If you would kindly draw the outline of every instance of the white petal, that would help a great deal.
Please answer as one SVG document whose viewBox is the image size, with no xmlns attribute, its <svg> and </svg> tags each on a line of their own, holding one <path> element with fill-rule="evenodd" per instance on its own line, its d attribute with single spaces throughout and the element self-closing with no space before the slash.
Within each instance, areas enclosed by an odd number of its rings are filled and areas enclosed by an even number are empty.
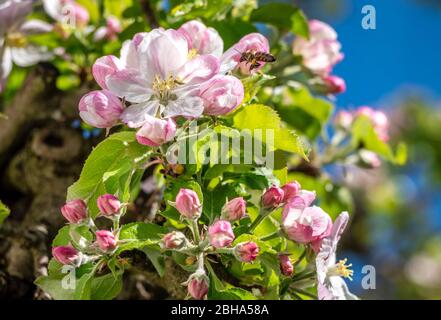
<svg viewBox="0 0 441 320">
<path fill-rule="evenodd" d="M 198 97 L 185 97 L 187 98 L 182 98 L 175 101 L 170 101 L 164 110 L 164 117 L 169 117 L 182 116 L 188 118 L 198 118 L 202 113 L 204 108 L 202 99 Z"/>
<path fill-rule="evenodd" d="M 5 48 L 3 52 L 3 54 L 0 58 L 1 59 L 0 70 L 0 79 L 6 79 L 10 73 L 12 69 L 12 60 L 11 53 L 9 48 Z"/>
<path fill-rule="evenodd" d="M 11 48 L 12 60 L 19 66 L 23 67 L 27 67 L 35 64 L 41 61 L 45 61 L 50 60 L 53 56 L 52 52 L 49 52 L 47 48 L 45 47 L 36 46 L 32 45 L 27 46 L 22 48 L 16 48 L 18 47 Z"/>
<path fill-rule="evenodd" d="M 51 32 L 53 28 L 52 25 L 46 22 L 40 20 L 34 19 L 33 20 L 29 20 L 23 23 L 19 29 L 19 31 L 25 34 L 29 35 L 34 34 L 38 34 Z"/>
<path fill-rule="evenodd" d="M 129 126 L 129 127 L 134 128 L 141 127 L 150 116 L 155 116 L 158 110 L 159 105 L 159 101 L 149 101 L 144 103 L 134 104 L 129 107 L 125 109 L 121 116 L 121 120 Z"/>
<path fill-rule="evenodd" d="M 174 30 L 166 30 L 164 34 L 155 38 L 150 42 L 145 56 L 142 61 L 145 62 L 145 67 L 143 63 L 143 72 L 148 70 L 151 75 L 157 75 L 164 79 L 168 78 L 170 75 L 174 76 L 177 72 L 188 60 L 188 45 L 187 41 L 183 35 Z"/>
<path fill-rule="evenodd" d="M 125 97 L 126 101 L 134 103 L 139 103 L 147 101 L 150 99 L 152 93 L 151 84 L 142 76 L 137 72 L 133 70 L 127 70 L 123 70 L 117 71 L 113 74 L 106 76 L 106 84 L 108 88 L 112 93 L 121 98 Z"/>
</svg>

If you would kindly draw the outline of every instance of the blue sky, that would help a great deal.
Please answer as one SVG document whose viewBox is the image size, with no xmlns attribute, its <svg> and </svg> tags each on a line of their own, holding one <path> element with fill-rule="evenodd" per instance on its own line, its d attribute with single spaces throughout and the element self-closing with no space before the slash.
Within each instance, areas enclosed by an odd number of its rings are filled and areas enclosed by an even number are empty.
<svg viewBox="0 0 441 320">
<path fill-rule="evenodd" d="M 441 6 L 437 9 L 433 6 L 424 4 L 417 0 L 340 0 L 344 5 L 344 10 L 335 19 L 329 19 L 329 13 L 322 17 L 318 14 L 317 18 L 325 20 L 332 24 L 337 31 L 345 54 L 345 59 L 334 69 L 334 73 L 346 79 L 348 88 L 346 93 L 339 96 L 337 101 L 339 106 L 347 107 L 365 104 L 375 104 L 404 86 L 415 85 L 426 90 L 435 96 L 441 97 L 441 64 L 439 60 L 441 56 Z M 376 9 L 377 30 L 364 30 L 361 26 L 362 15 L 361 8 L 368 4 L 373 5 Z"/>
</svg>

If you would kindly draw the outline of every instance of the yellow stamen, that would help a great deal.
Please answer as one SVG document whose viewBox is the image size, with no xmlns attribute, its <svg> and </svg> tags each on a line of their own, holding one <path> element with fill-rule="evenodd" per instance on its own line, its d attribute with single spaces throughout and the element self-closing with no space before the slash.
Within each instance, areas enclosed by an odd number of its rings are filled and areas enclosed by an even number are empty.
<svg viewBox="0 0 441 320">
<path fill-rule="evenodd" d="M 180 83 L 180 81 L 172 76 L 169 76 L 167 79 L 163 80 L 160 76 L 156 75 L 154 80 L 153 83 L 152 87 L 155 92 L 156 97 L 159 99 L 161 103 L 166 105 L 169 100 L 175 100 L 176 96 L 172 93 L 172 90 L 177 87 Z"/>
<path fill-rule="evenodd" d="M 345 259 L 341 260 L 336 264 L 328 269 L 328 276 L 333 276 L 331 275 L 337 276 L 341 276 L 350 279 L 352 282 L 353 270 L 352 270 L 348 268 L 352 267 L 352 264 L 346 264 L 347 260 L 348 259 Z"/>
<path fill-rule="evenodd" d="M 188 58 L 189 60 L 192 59 L 198 55 L 197 49 L 193 48 L 194 49 L 190 49 L 188 53 Z"/>
<path fill-rule="evenodd" d="M 8 34 L 7 33 L 5 41 L 7 46 L 12 47 L 16 47 L 21 48 L 26 46 L 28 42 L 26 38 L 22 33 L 17 32 L 13 32 Z"/>
</svg>

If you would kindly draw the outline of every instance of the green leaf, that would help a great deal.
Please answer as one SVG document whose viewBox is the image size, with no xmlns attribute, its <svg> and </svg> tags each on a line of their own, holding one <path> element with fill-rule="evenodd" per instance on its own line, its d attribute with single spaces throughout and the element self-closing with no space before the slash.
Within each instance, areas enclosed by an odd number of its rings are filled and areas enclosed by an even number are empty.
<svg viewBox="0 0 441 320">
<path fill-rule="evenodd" d="M 122 270 L 118 270 L 115 274 L 110 273 L 105 275 L 93 278 L 91 284 L 91 293 L 90 300 L 110 300 L 115 298 L 120 292 L 122 288 L 123 284 L 122 278 L 123 272 Z"/>
<path fill-rule="evenodd" d="M 68 188 L 67 201 L 80 198 L 87 202 L 91 216 L 96 217 L 99 212 L 96 202 L 98 196 L 107 193 L 111 193 L 120 197 L 121 201 L 126 202 L 130 200 L 130 195 L 132 188 L 131 181 L 133 176 L 139 177 L 139 168 L 142 163 L 149 155 L 149 149 L 137 143 L 135 136 L 135 132 L 128 131 L 113 134 L 105 140 L 100 143 L 92 152 L 86 161 L 78 181 Z"/>
<path fill-rule="evenodd" d="M 355 120 L 352 126 L 352 144 L 356 147 L 361 147 L 376 153 L 381 156 L 395 164 L 401 165 L 405 164 L 407 157 L 407 153 L 405 144 L 399 144 L 395 153 L 389 145 L 385 142 L 381 140 L 376 132 L 374 127 L 372 123 L 369 118 L 364 116 L 360 116 Z"/>
<path fill-rule="evenodd" d="M 94 274 L 94 272 L 89 273 L 85 274 L 76 282 L 76 286 L 74 295 L 74 299 L 77 300 L 90 300 L 91 296 L 92 288 L 92 282 Z"/>
<path fill-rule="evenodd" d="M 163 227 L 156 224 L 150 223 L 139 222 L 135 222 L 122 226 L 121 230 L 119 234 L 119 239 L 121 243 L 118 248 L 118 253 L 129 250 L 137 249 L 141 249 L 145 247 L 157 244 L 161 239 L 162 235 L 166 233 L 166 229 Z"/>
<path fill-rule="evenodd" d="M 296 153 L 307 159 L 304 146 L 302 142 L 296 134 L 292 131 L 282 127 L 281 119 L 275 110 L 267 106 L 259 104 L 252 104 L 240 109 L 233 117 L 234 127 L 241 129 L 247 129 L 254 133 L 258 130 L 262 130 L 262 141 L 268 143 L 267 138 L 268 134 L 273 134 L 273 148 L 289 152 Z"/>
<path fill-rule="evenodd" d="M 163 277 L 165 273 L 165 261 L 164 254 L 159 250 L 155 248 L 148 247 L 144 247 L 142 250 L 147 256 L 152 263 L 156 270 L 160 276 L 161 277 Z"/>
<path fill-rule="evenodd" d="M 309 39 L 309 29 L 308 20 L 303 11 L 299 9 L 296 9 L 294 13 L 292 14 L 291 19 L 292 25 L 291 27 L 291 31 L 295 34 L 303 37 Z"/>
<path fill-rule="evenodd" d="M 271 24 L 281 29 L 288 30 L 291 28 L 291 16 L 296 13 L 297 8 L 289 4 L 281 3 L 269 3 L 259 7 L 251 13 L 250 20 L 251 21 Z"/>
<path fill-rule="evenodd" d="M 283 102 L 277 105 L 277 109 L 280 114 L 286 123 L 303 133 L 313 140 L 319 135 L 324 125 L 328 122 L 333 110 L 332 104 L 322 99 L 313 97 L 305 87 L 295 90 L 291 88 L 287 88 L 283 93 Z"/>
<path fill-rule="evenodd" d="M 53 299 L 58 300 L 74 300 L 74 290 L 69 290 L 62 288 L 61 283 L 61 279 L 49 276 L 43 276 L 36 279 L 34 283 L 38 286 L 45 292 L 49 294 Z"/>
<path fill-rule="evenodd" d="M 0 200 L 0 226 L 6 218 L 7 217 L 8 217 L 10 213 L 10 209 L 4 204 Z"/>
<path fill-rule="evenodd" d="M 253 294 L 246 290 L 239 288 L 233 286 L 229 284 L 224 285 L 220 279 L 216 275 L 210 265 L 208 268 L 209 280 L 210 278 L 208 297 L 209 299 L 222 300 L 256 300 L 256 298 Z"/>
</svg>

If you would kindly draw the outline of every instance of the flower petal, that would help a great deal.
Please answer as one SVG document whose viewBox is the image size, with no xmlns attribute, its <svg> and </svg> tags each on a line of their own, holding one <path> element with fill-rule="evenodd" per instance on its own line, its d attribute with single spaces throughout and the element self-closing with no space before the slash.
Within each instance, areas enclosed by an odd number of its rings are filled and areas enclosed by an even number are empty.
<svg viewBox="0 0 441 320">
<path fill-rule="evenodd" d="M 32 45 L 27 46 L 22 48 L 16 47 L 11 48 L 12 59 L 16 65 L 23 67 L 27 67 L 35 64 L 41 61 L 45 61 L 50 60 L 53 56 L 52 52 L 49 52 L 47 48 L 45 47 L 36 46 Z"/>
<path fill-rule="evenodd" d="M 149 100 L 152 94 L 151 84 L 143 77 L 136 71 L 126 69 L 117 71 L 111 74 L 106 77 L 106 84 L 108 88 L 112 93 L 121 98 L 125 97 L 126 101 L 134 103 L 139 103 L 144 102 Z"/>
<path fill-rule="evenodd" d="M 210 79 L 219 72 L 219 67 L 220 67 L 218 58 L 212 55 L 202 55 L 194 58 L 186 63 L 182 67 L 179 71 L 177 75 L 179 79 L 183 82 L 188 85 L 198 84 L 206 81 Z"/>
<path fill-rule="evenodd" d="M 33 19 L 34 20 L 29 20 L 23 23 L 19 29 L 19 31 L 27 35 L 39 34 L 51 32 L 53 30 L 53 26 L 50 24 L 41 20 Z"/>
<path fill-rule="evenodd" d="M 134 128 L 141 127 L 146 121 L 150 117 L 156 115 L 159 105 L 158 101 L 149 101 L 144 103 L 134 104 L 129 107 L 125 109 L 121 116 L 121 120 L 129 126 L 129 127 Z"/>
<path fill-rule="evenodd" d="M 171 117 L 182 116 L 188 118 L 198 118 L 202 113 L 204 108 L 203 103 L 203 99 L 196 97 L 186 97 L 186 98 L 175 100 L 177 101 L 172 101 L 168 103 L 164 110 L 164 117 Z"/>
</svg>

